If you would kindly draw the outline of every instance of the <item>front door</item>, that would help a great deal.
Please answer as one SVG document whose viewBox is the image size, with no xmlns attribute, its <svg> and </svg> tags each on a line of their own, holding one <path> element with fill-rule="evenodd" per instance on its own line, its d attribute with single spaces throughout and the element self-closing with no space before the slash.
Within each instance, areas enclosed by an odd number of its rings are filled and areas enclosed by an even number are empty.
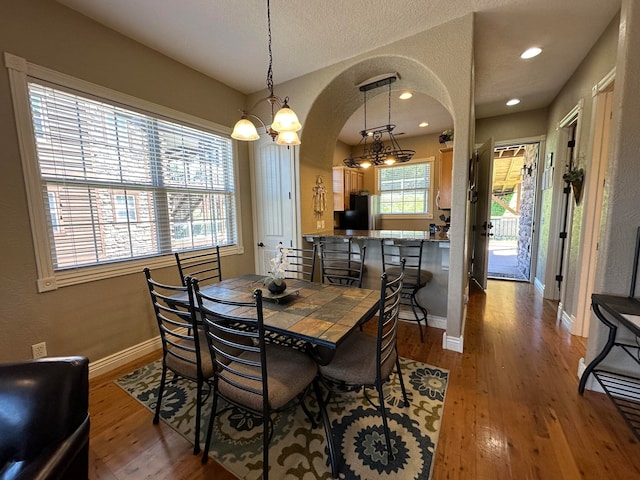
<svg viewBox="0 0 640 480">
<path fill-rule="evenodd" d="M 254 191 L 253 209 L 255 248 L 255 265 L 256 273 L 264 275 L 268 272 L 269 258 L 273 257 L 277 245 L 281 242 L 286 246 L 294 246 L 296 236 L 295 227 L 295 202 L 293 184 L 294 158 L 295 147 L 288 147 L 277 145 L 268 135 L 264 135 L 255 143 L 252 164 Z"/>
<path fill-rule="evenodd" d="M 490 237 L 492 228 L 490 215 L 493 155 L 494 146 L 492 137 L 478 148 L 476 153 L 477 161 L 477 202 L 475 208 L 475 216 L 473 230 L 474 243 L 473 252 L 472 277 L 479 286 L 485 291 L 487 286 L 488 241 Z"/>
</svg>

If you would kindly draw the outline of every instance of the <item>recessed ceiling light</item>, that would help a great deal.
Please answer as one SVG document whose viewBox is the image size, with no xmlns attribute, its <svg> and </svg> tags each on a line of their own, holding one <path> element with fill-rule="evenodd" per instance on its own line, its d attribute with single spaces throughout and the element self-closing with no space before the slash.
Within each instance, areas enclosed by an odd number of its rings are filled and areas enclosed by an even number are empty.
<svg viewBox="0 0 640 480">
<path fill-rule="evenodd" d="M 515 98 L 506 102 L 507 107 L 508 106 L 512 106 L 516 105 L 520 103 L 520 100 Z"/>
<path fill-rule="evenodd" d="M 430 124 L 427 122 L 421 122 L 419 125 L 419 127 L 423 128 L 428 126 Z"/>
<path fill-rule="evenodd" d="M 404 91 L 399 97 L 399 98 L 405 100 L 403 99 L 408 99 L 412 97 L 412 93 L 408 91 Z"/>
<path fill-rule="evenodd" d="M 523 59 L 529 59 L 534 57 L 538 55 L 542 52 L 542 49 L 538 47 L 531 47 L 523 52 L 520 57 Z"/>
</svg>

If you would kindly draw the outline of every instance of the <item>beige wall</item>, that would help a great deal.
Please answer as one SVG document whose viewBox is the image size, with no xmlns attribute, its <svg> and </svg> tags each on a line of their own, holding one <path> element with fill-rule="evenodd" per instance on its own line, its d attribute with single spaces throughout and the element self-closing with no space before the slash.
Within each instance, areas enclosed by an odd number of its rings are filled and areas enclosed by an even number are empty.
<svg viewBox="0 0 640 480">
<path fill-rule="evenodd" d="M 0 337 L 0 362 L 31 358 L 31 344 L 46 341 L 49 355 L 81 354 L 87 356 L 93 362 L 154 337 L 157 331 L 142 273 L 61 288 L 55 291 L 38 294 L 36 288 L 36 268 L 7 72 L 4 68 L 0 80 L 0 144 L 2 148 L 0 183 L 0 220 L 3 233 L 0 237 L 1 272 L 0 277 L 0 327 L 4 333 Z M 237 109 L 246 104 L 244 95 L 132 41 L 51 0 L 0 1 L 0 50 L 25 58 L 29 62 L 232 128 L 237 118 Z M 240 185 L 242 212 L 242 234 L 246 245 L 253 245 L 247 146 L 241 145 L 239 151 Z M 223 259 L 223 274 L 228 276 L 253 270 L 253 250 L 248 247 L 245 254 Z M 176 283 L 180 280 L 174 267 L 155 272 L 161 280 Z"/>
<path fill-rule="evenodd" d="M 616 54 L 618 42 L 619 17 L 616 16 L 567 82 L 549 108 L 546 151 L 554 154 L 554 189 L 545 191 L 542 196 L 541 209 L 543 215 L 542 222 L 549 226 L 548 233 L 549 237 L 544 239 L 551 247 L 548 252 L 541 248 L 538 263 L 545 263 L 546 279 L 539 279 L 545 283 L 545 297 L 552 298 L 549 289 L 558 289 L 553 279 L 559 270 L 559 265 L 553 258 L 560 247 L 554 248 L 553 239 L 558 237 L 560 216 L 553 216 L 562 210 L 561 205 L 563 200 L 561 195 L 552 196 L 566 186 L 562 178 L 568 160 L 565 156 L 567 145 L 561 145 L 562 140 L 558 130 L 560 121 L 578 105 L 582 105 L 576 151 L 576 164 L 584 168 L 588 175 L 591 170 L 591 160 L 593 107 L 592 87 L 605 77 L 616 65 Z M 584 213 L 584 200 L 577 206 L 571 197 L 571 208 L 573 220 L 570 226 L 570 249 L 564 260 L 568 267 L 567 274 L 563 280 L 566 291 L 561 308 L 569 317 L 577 314 L 576 295 L 578 267 L 583 252 L 581 251 L 582 221 Z"/>
<path fill-rule="evenodd" d="M 606 293 L 627 296 L 632 274 L 632 261 L 637 229 L 640 224 L 640 188 L 640 170 L 639 166 L 640 138 L 638 134 L 640 127 L 640 96 L 638 89 L 640 81 L 640 6 L 636 0 L 623 0 L 622 4 L 620 33 L 616 61 L 616 71 L 611 140 L 604 205 L 603 220 L 600 237 L 594 290 L 599 293 Z M 606 339 L 607 329 L 592 316 L 586 360 L 590 362 Z M 631 368 L 637 371 L 637 365 L 630 361 Z M 636 297 L 640 295 L 636 290 Z"/>
<path fill-rule="evenodd" d="M 311 191 L 317 174 L 329 179 L 333 163 L 336 141 L 342 126 L 363 101 L 356 85 L 372 76 L 390 72 L 399 72 L 402 79 L 393 84 L 392 90 L 408 89 L 431 96 L 445 106 L 452 116 L 455 131 L 472 132 L 473 70 L 473 16 L 469 15 L 427 31 L 279 85 L 276 89 L 277 94 L 286 94 L 304 126 L 301 137 L 300 156 L 300 192 Z M 466 236 L 467 200 L 466 191 L 468 160 L 471 150 L 471 135 L 457 135 L 454 143 L 452 233 L 449 278 L 448 320 L 447 335 L 456 338 L 462 335 L 464 311 L 464 294 L 467 287 L 466 256 Z M 302 215 L 298 231 L 302 234 L 316 232 L 315 218 Z M 312 212 L 311 197 L 302 195 L 300 206 L 301 212 Z M 256 102 L 264 95 L 263 91 L 250 96 L 248 103 Z M 324 225 L 331 225 L 332 217 L 327 212 Z M 264 104 L 261 114 L 269 115 Z"/>
<path fill-rule="evenodd" d="M 547 131 L 548 111 L 545 107 L 540 109 L 523 112 L 480 119 L 476 120 L 475 140 L 477 144 L 484 144 L 490 137 L 495 142 L 514 140 L 545 135 Z"/>
</svg>

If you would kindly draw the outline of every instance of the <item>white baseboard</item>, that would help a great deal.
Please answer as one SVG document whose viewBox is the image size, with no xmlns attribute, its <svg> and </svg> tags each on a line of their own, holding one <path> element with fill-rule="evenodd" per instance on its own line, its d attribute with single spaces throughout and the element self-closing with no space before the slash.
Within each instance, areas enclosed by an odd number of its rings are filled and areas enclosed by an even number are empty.
<svg viewBox="0 0 640 480">
<path fill-rule="evenodd" d="M 535 278 L 534 281 L 534 286 L 536 290 L 537 291 L 542 295 L 544 296 L 544 285 L 540 282 L 538 278 Z"/>
<path fill-rule="evenodd" d="M 427 321 L 429 328 L 436 328 L 446 330 L 447 326 L 447 318 L 445 317 L 431 315 L 427 315 Z M 412 322 L 416 322 L 415 318 L 413 314 L 410 310 L 401 309 L 399 319 L 403 321 Z"/>
<path fill-rule="evenodd" d="M 158 336 L 101 359 L 90 363 L 89 368 L 89 378 L 91 378 L 107 373 L 125 364 L 138 359 L 145 355 L 162 349 L 161 338 Z"/>
<path fill-rule="evenodd" d="M 565 311 L 562 311 L 561 318 L 561 322 L 563 326 L 568 330 L 566 331 L 572 332 L 573 330 L 573 326 L 575 321 L 575 317 L 566 313 Z"/>
<path fill-rule="evenodd" d="M 443 334 L 443 341 L 442 345 L 444 350 L 451 350 L 459 353 L 463 353 L 463 336 L 457 337 L 453 337 L 447 336 L 446 330 Z"/>
</svg>

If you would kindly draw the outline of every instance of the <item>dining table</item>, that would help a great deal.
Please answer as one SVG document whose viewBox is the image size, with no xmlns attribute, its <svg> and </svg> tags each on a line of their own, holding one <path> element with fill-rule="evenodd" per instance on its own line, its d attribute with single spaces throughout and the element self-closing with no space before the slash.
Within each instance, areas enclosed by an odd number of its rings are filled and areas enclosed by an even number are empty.
<svg viewBox="0 0 640 480">
<path fill-rule="evenodd" d="M 263 321 L 265 329 L 271 340 L 305 350 L 320 364 L 326 364 L 330 362 L 335 350 L 348 335 L 376 314 L 379 306 L 380 291 L 342 285 L 331 285 L 294 278 L 286 278 L 286 288 L 283 292 L 275 294 L 269 291 L 267 287 L 272 278 L 253 274 L 247 274 L 198 287 L 207 296 L 242 302 L 251 302 L 257 288 L 261 290 L 263 302 Z M 322 404 L 320 411 L 327 439 L 327 445 L 333 478 L 337 478 L 339 467 L 330 422 L 325 408 Z M 188 301 L 188 294 L 184 292 L 174 297 L 178 301 Z M 321 400 L 322 395 L 315 383 L 316 395 Z M 210 306 L 215 310 L 216 304 Z"/>
<path fill-rule="evenodd" d="M 298 346 L 303 345 L 319 364 L 326 364 L 331 360 L 332 354 L 340 343 L 353 331 L 377 313 L 380 296 L 380 291 L 347 286 L 323 284 L 302 279 L 287 278 L 285 292 L 275 294 L 266 289 L 271 277 L 252 274 L 246 274 L 205 285 L 199 286 L 201 292 L 208 296 L 241 302 L 251 302 L 256 289 L 261 289 L 263 302 L 263 318 L 265 329 L 272 337 L 290 341 Z M 187 300 L 187 293 L 176 296 L 177 300 Z"/>
</svg>

